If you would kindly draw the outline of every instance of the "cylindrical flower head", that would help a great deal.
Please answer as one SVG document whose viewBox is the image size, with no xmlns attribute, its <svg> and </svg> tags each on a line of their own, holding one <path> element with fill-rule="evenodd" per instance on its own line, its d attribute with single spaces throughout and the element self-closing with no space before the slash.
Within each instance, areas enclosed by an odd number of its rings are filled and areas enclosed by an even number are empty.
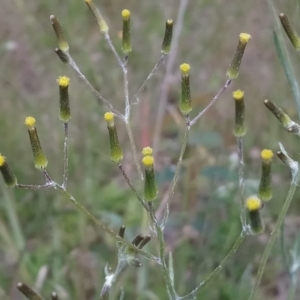
<svg viewBox="0 0 300 300">
<path fill-rule="evenodd" d="M 153 156 L 149 155 L 147 155 L 143 157 L 142 162 L 144 166 L 145 175 L 144 188 L 144 196 L 145 200 L 149 201 L 153 201 L 156 199 L 158 191 L 157 192 L 157 187 L 155 178 L 154 165 L 154 160 Z"/>
<path fill-rule="evenodd" d="M 57 18 L 53 15 L 51 15 L 50 18 L 51 23 L 55 32 L 57 38 L 58 46 L 59 49 L 64 52 L 68 52 L 69 50 L 69 46 L 67 41 L 65 38 L 63 31 L 59 22 Z"/>
<path fill-rule="evenodd" d="M 235 101 L 235 123 L 233 132 L 236 137 L 240 137 L 244 136 L 246 132 L 246 128 L 244 124 L 245 114 L 244 94 L 244 92 L 240 90 L 235 90 L 237 91 L 233 92 L 233 97 Z"/>
<path fill-rule="evenodd" d="M 85 2 L 93 14 L 96 19 L 97 22 L 100 29 L 100 32 L 107 33 L 109 29 L 109 28 L 102 15 L 99 10 L 94 4 L 92 0 L 85 0 Z"/>
<path fill-rule="evenodd" d="M 252 234 L 255 235 L 262 233 L 264 230 L 264 224 L 260 216 L 260 210 L 262 206 L 262 203 L 260 199 L 256 196 L 251 196 L 246 199 L 245 205 L 248 212 L 249 220 Z"/>
<path fill-rule="evenodd" d="M 28 131 L 33 154 L 34 164 L 37 169 L 43 169 L 47 167 L 48 161 L 42 149 L 39 139 L 36 127 L 35 126 L 36 121 L 35 118 L 31 117 L 27 117 L 25 120 L 25 124 L 28 128 Z"/>
<path fill-rule="evenodd" d="M 68 89 L 70 81 L 70 79 L 69 78 L 65 76 L 62 76 L 57 79 L 57 83 L 59 84 L 60 103 L 60 111 L 59 116 L 60 120 L 66 123 L 71 119 L 70 107 L 69 102 L 69 96 Z"/>
<path fill-rule="evenodd" d="M 17 183 L 17 179 L 16 177 L 11 170 L 6 161 L 6 158 L 0 154 L 0 170 L 2 174 L 4 181 L 6 185 L 7 186 L 11 188 L 15 187 Z"/>
<path fill-rule="evenodd" d="M 164 37 L 161 48 L 161 52 L 165 54 L 168 54 L 170 52 L 172 39 L 173 31 L 173 21 L 174 20 L 170 19 L 166 21 L 166 24 Z"/>
<path fill-rule="evenodd" d="M 117 132 L 114 122 L 114 114 L 111 112 L 107 112 L 104 114 L 104 118 L 107 123 L 107 126 L 109 134 L 110 146 L 111 156 L 111 160 L 116 163 L 120 163 L 122 161 L 123 157 L 123 153 L 119 143 Z"/>
<path fill-rule="evenodd" d="M 239 42 L 237 47 L 236 52 L 232 61 L 228 69 L 226 74 L 229 79 L 232 80 L 236 78 L 237 78 L 239 71 L 240 66 L 245 49 L 246 46 L 251 37 L 251 35 L 246 33 L 241 33 L 239 36 Z"/>
<path fill-rule="evenodd" d="M 285 15 L 286 14 L 281 13 L 279 16 L 282 26 L 284 29 L 293 46 L 296 50 L 299 50 L 300 48 L 300 38 L 296 31 L 295 30 L 291 25 L 288 19 Z"/>
<path fill-rule="evenodd" d="M 282 126 L 292 133 L 299 133 L 300 131 L 300 125 L 291 120 L 289 116 L 283 112 L 283 110 L 270 101 L 266 99 L 264 102 L 265 106 L 269 109 L 280 122 Z"/>
<path fill-rule="evenodd" d="M 125 55 L 132 51 L 131 39 L 130 34 L 130 11 L 126 9 L 125 8 L 122 12 L 123 25 L 122 36 L 122 50 Z"/>
<path fill-rule="evenodd" d="M 191 99 L 190 84 L 189 73 L 190 69 L 190 65 L 186 63 L 180 65 L 181 75 L 181 89 L 180 110 L 183 115 L 187 115 L 191 112 L 192 108 Z"/>
<path fill-rule="evenodd" d="M 265 149 L 261 152 L 262 162 L 262 171 L 258 194 L 259 198 L 263 201 L 268 201 L 272 198 L 271 181 L 271 169 L 272 159 L 274 155 L 272 151 L 273 150 Z"/>
</svg>

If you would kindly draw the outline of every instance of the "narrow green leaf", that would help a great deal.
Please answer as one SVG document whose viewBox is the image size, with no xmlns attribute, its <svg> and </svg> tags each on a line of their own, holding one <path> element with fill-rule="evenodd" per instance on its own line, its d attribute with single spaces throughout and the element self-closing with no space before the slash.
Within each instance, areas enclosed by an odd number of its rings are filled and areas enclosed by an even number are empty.
<svg viewBox="0 0 300 300">
<path fill-rule="evenodd" d="M 296 76 L 285 44 L 283 37 L 279 20 L 278 15 L 275 10 L 272 0 L 267 0 L 268 5 L 271 12 L 274 26 L 274 30 L 273 34 L 274 42 L 277 54 L 279 58 L 281 64 L 284 70 L 289 84 L 292 90 L 293 95 L 296 103 L 298 115 L 300 119 L 300 91 Z"/>
</svg>

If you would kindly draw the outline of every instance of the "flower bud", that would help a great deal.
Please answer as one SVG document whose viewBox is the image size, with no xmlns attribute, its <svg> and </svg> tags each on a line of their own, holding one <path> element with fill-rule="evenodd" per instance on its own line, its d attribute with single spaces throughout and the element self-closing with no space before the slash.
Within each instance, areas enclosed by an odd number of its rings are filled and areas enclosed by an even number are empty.
<svg viewBox="0 0 300 300">
<path fill-rule="evenodd" d="M 238 91 L 233 92 L 233 97 L 235 101 L 235 123 L 233 132 L 236 137 L 241 137 L 245 135 L 246 131 L 245 124 L 244 126 L 245 113 L 244 94 L 244 92 L 240 90 L 236 90 Z"/>
<path fill-rule="evenodd" d="M 100 32 L 107 33 L 108 33 L 109 28 L 102 15 L 99 10 L 95 5 L 92 0 L 85 0 L 85 2 L 93 14 L 96 19 L 97 22 L 100 29 Z"/>
<path fill-rule="evenodd" d="M 229 79 L 232 80 L 236 78 L 237 78 L 239 71 L 240 66 L 245 49 L 246 46 L 251 37 L 251 35 L 246 33 L 241 33 L 239 36 L 239 42 L 237 47 L 236 52 L 232 61 L 228 69 L 226 74 Z"/>
<path fill-rule="evenodd" d="M 115 163 L 119 163 L 122 161 L 123 157 L 123 153 L 119 143 L 116 127 L 114 123 L 114 114 L 111 112 L 106 112 L 104 115 L 104 117 L 107 123 L 107 128 L 108 128 L 110 144 L 111 156 L 111 160 L 115 162 Z"/>
<path fill-rule="evenodd" d="M 142 164 L 144 165 L 145 176 L 144 187 L 144 196 L 145 200 L 149 201 L 153 201 L 156 199 L 158 191 L 157 192 L 157 187 L 155 178 L 154 165 L 154 159 L 152 155 L 145 155 L 142 160 Z"/>
<path fill-rule="evenodd" d="M 191 112 L 192 108 L 191 101 L 190 82 L 189 77 L 190 65 L 185 63 L 180 65 L 181 75 L 181 93 L 180 106 L 180 110 L 183 115 L 187 115 Z"/>
<path fill-rule="evenodd" d="M 130 34 L 130 11 L 126 9 L 125 8 L 122 12 L 123 25 L 122 38 L 122 50 L 125 55 L 132 51 L 131 41 Z"/>
<path fill-rule="evenodd" d="M 34 164 L 37 169 L 43 169 L 47 167 L 48 161 L 42 149 L 39 139 L 36 127 L 35 126 L 36 121 L 35 118 L 31 117 L 27 117 L 25 120 L 25 124 L 28 128 L 28 131 L 33 154 Z"/>
<path fill-rule="evenodd" d="M 174 20 L 170 19 L 166 21 L 166 24 L 164 37 L 161 48 L 161 52 L 164 54 L 169 54 L 171 47 L 172 38 L 173 32 L 173 21 Z"/>
<path fill-rule="evenodd" d="M 270 101 L 266 99 L 264 102 L 265 106 L 269 109 L 280 122 L 282 126 L 292 133 L 299 134 L 300 132 L 300 126 L 296 122 L 292 121 L 288 115 L 284 113 L 282 109 L 278 107 L 273 103 Z"/>
<path fill-rule="evenodd" d="M 50 20 L 56 35 L 58 44 L 58 48 L 63 52 L 68 52 L 69 50 L 69 46 L 67 41 L 65 38 L 63 31 L 59 22 L 57 18 L 53 15 L 51 15 L 50 18 Z"/>
<path fill-rule="evenodd" d="M 2 174 L 4 181 L 6 185 L 7 186 L 11 188 L 15 187 L 17 183 L 17 179 L 13 172 L 11 170 L 6 161 L 6 158 L 0 154 L 0 170 Z"/>
<path fill-rule="evenodd" d="M 43 298 L 32 289 L 25 284 L 19 282 L 17 285 L 18 290 L 28 299 L 31 300 L 43 300 Z"/>
<path fill-rule="evenodd" d="M 153 152 L 153 149 L 150 147 L 145 147 L 144 149 L 143 147 L 142 154 L 143 156 L 147 156 L 148 155 L 152 156 Z"/>
<path fill-rule="evenodd" d="M 260 216 L 260 210 L 262 206 L 262 203 L 260 199 L 256 196 L 251 196 L 246 199 L 246 201 L 245 205 L 248 212 L 249 219 L 251 231 L 252 234 L 255 235 L 262 233 L 264 230 L 264 225 L 262 220 Z"/>
<path fill-rule="evenodd" d="M 293 46 L 296 50 L 299 50 L 300 48 L 300 38 L 296 31 L 295 30 L 291 25 L 288 19 L 285 14 L 281 13 L 279 16 L 282 26 L 284 29 Z"/>
<path fill-rule="evenodd" d="M 274 155 L 272 150 L 265 149 L 261 152 L 262 162 L 262 171 L 258 194 L 259 198 L 263 201 L 268 201 L 272 198 L 271 181 L 271 169 L 272 159 Z"/>
<path fill-rule="evenodd" d="M 59 84 L 60 104 L 60 111 L 59 116 L 60 120 L 66 123 L 71 119 L 70 107 L 69 102 L 69 96 L 68 89 L 70 81 L 70 79 L 69 78 L 65 76 L 62 76 L 57 79 L 57 83 Z"/>
</svg>

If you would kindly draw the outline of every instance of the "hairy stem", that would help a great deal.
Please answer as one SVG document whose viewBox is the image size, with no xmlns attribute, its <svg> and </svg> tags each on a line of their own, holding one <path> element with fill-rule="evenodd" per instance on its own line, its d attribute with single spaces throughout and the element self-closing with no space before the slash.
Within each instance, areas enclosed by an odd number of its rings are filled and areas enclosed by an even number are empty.
<svg viewBox="0 0 300 300">
<path fill-rule="evenodd" d="M 64 160 L 63 177 L 63 185 L 62 185 L 65 189 L 67 188 L 68 172 L 68 123 L 64 123 L 64 156 Z"/>
</svg>

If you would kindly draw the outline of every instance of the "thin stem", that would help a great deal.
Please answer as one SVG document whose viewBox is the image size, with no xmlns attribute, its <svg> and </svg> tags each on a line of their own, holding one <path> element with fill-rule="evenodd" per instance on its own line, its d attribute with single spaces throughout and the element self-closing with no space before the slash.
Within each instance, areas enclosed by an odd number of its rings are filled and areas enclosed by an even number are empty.
<svg viewBox="0 0 300 300">
<path fill-rule="evenodd" d="M 150 217 L 155 227 L 155 231 L 157 236 L 158 242 L 158 251 L 159 257 L 161 264 L 160 264 L 162 275 L 166 284 L 167 289 L 170 300 L 174 300 L 178 299 L 172 281 L 167 264 L 165 258 L 165 244 L 163 231 L 159 224 L 158 224 L 153 208 L 151 201 L 150 203 L 149 201 Z"/>
<path fill-rule="evenodd" d="M 120 56 L 119 55 L 116 50 L 113 44 L 109 34 L 107 31 L 105 34 L 105 38 L 109 45 L 118 62 L 121 67 L 123 68 L 123 63 Z"/>
<path fill-rule="evenodd" d="M 244 231 L 247 229 L 246 218 L 246 214 L 244 202 L 244 161 L 243 146 L 243 142 L 242 137 L 237 137 L 238 155 L 238 168 L 239 180 L 240 200 L 241 212 L 240 216 L 242 227 Z"/>
<path fill-rule="evenodd" d="M 168 198 L 167 203 L 168 204 L 173 196 L 175 191 L 175 187 L 177 183 L 180 173 L 183 157 L 187 145 L 190 129 L 191 128 L 189 118 L 187 118 L 185 131 L 183 136 L 181 149 L 177 163 L 176 168 L 176 170 L 173 178 L 171 187 Z"/>
<path fill-rule="evenodd" d="M 131 182 L 124 170 L 122 165 L 118 165 L 118 167 L 125 180 L 134 194 L 138 200 L 146 210 L 147 211 L 149 212 L 149 209 L 145 203 L 145 202 L 139 195 L 137 191 Z"/>
<path fill-rule="evenodd" d="M 132 128 L 131 128 L 129 120 L 127 121 L 125 121 L 126 128 L 128 135 L 131 148 L 134 158 L 134 160 L 136 167 L 138 173 L 141 179 L 143 179 L 143 174 L 138 157 L 137 152 L 137 151 L 133 135 Z"/>
<path fill-rule="evenodd" d="M 63 182 L 62 186 L 65 188 L 67 187 L 68 173 L 68 123 L 64 123 L 64 161 L 63 178 Z"/>
<path fill-rule="evenodd" d="M 177 54 L 179 42 L 179 38 L 183 27 L 183 22 L 186 9 L 187 8 L 188 0 L 181 0 L 179 6 L 175 24 L 174 28 L 172 41 L 171 46 L 172 51 L 169 56 L 166 67 L 166 71 L 162 85 L 162 89 L 160 97 L 158 103 L 159 103 L 157 113 L 157 117 L 155 125 L 153 142 L 153 146 L 154 152 L 158 152 L 158 147 L 160 140 L 160 136 L 162 128 L 163 123 L 163 119 L 167 105 L 168 92 L 169 92 L 170 79 L 172 76 Z"/>
<path fill-rule="evenodd" d="M 285 244 L 284 227 L 284 220 L 283 220 L 280 231 L 280 244 L 281 252 L 284 264 L 290 278 L 290 279 L 292 278 L 292 274 L 291 273 L 288 259 L 286 253 Z"/>
<path fill-rule="evenodd" d="M 231 84 L 231 80 L 228 79 L 225 83 L 224 85 L 219 91 L 212 99 L 206 107 L 191 121 L 191 125 L 194 125 L 208 110 L 216 101 L 223 93 L 229 86 Z"/>
<path fill-rule="evenodd" d="M 161 65 L 163 64 L 164 60 L 167 55 L 168 54 L 164 54 L 166 53 L 162 54 L 159 60 L 155 65 L 147 77 L 138 90 L 134 96 L 134 98 L 137 100 L 132 104 L 137 104 L 140 100 L 138 96 L 143 91 L 146 84 L 156 72 L 160 66 Z"/>
<path fill-rule="evenodd" d="M 290 281 L 290 285 L 289 287 L 287 300 L 294 300 L 295 298 L 295 296 L 297 291 L 298 283 L 297 285 L 298 281 L 298 275 L 299 271 L 298 273 L 297 271 L 295 275 L 294 273 Z"/>
<path fill-rule="evenodd" d="M 52 183 L 45 183 L 47 184 L 39 185 L 35 185 L 21 184 L 17 184 L 16 186 L 17 188 L 26 189 L 36 190 L 50 188 L 54 186 L 54 184 Z"/>
<path fill-rule="evenodd" d="M 275 241 L 278 235 L 280 228 L 285 217 L 292 200 L 300 178 L 300 173 L 298 169 L 295 180 L 292 180 L 286 199 L 281 210 L 274 229 L 272 231 L 266 247 L 262 256 L 255 282 L 250 295 L 249 300 L 254 300 L 256 296 L 266 264 L 268 258 Z"/>
<path fill-rule="evenodd" d="M 236 253 L 236 252 L 243 241 L 245 236 L 243 230 L 240 235 L 228 253 L 221 262 L 213 271 L 213 272 L 208 275 L 194 290 L 185 296 L 181 297 L 182 300 L 194 299 L 194 298 L 199 290 L 209 283 L 211 279 L 217 275 L 223 268 L 231 256 Z"/>
<path fill-rule="evenodd" d="M 125 120 L 128 121 L 130 117 L 130 103 L 129 98 L 128 81 L 128 72 L 127 68 L 128 56 L 126 56 L 124 60 L 124 62 L 122 66 L 123 73 L 124 85 L 125 103 Z"/>
<path fill-rule="evenodd" d="M 92 92 L 100 104 L 105 104 L 111 111 L 115 113 L 115 115 L 121 118 L 122 119 L 124 118 L 122 114 L 114 108 L 112 104 L 110 104 L 108 100 L 103 97 L 93 86 L 83 74 L 80 70 L 76 63 L 73 59 L 70 54 L 67 54 L 68 59 L 68 63 L 75 72 L 80 79 L 85 83 Z"/>
<path fill-rule="evenodd" d="M 54 188 L 60 190 L 63 195 L 70 201 L 82 212 L 91 220 L 98 226 L 99 226 L 116 240 L 121 242 L 123 243 L 131 249 L 148 259 L 157 263 L 160 264 L 160 259 L 136 247 L 131 243 L 127 241 L 105 225 L 100 221 L 84 207 L 84 206 L 77 202 L 75 198 L 66 190 L 60 185 L 56 183 L 55 182 Z"/>
</svg>

